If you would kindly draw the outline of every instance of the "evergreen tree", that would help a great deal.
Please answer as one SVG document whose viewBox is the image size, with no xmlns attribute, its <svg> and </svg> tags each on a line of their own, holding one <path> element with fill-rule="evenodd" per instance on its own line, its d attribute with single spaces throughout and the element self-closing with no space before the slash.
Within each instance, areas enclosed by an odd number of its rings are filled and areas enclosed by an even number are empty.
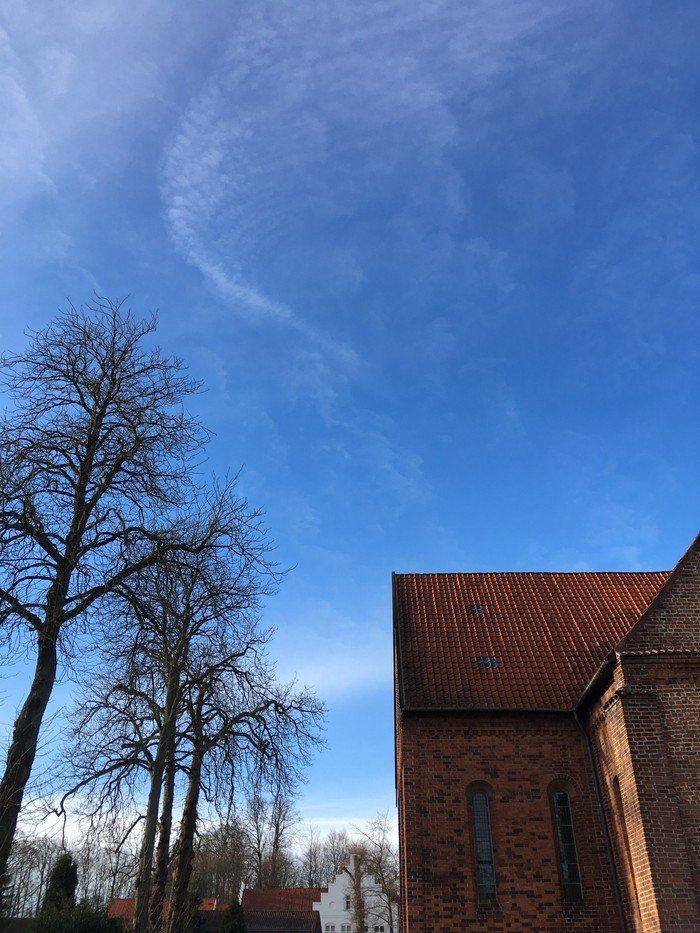
<svg viewBox="0 0 700 933">
<path fill-rule="evenodd" d="M 60 854 L 52 869 L 43 903 L 41 909 L 41 913 L 53 910 L 59 911 L 69 909 L 75 906 L 75 894 L 78 882 L 78 875 L 76 862 L 70 852 Z"/>
<path fill-rule="evenodd" d="M 245 933 L 246 929 L 245 918 L 243 909 L 237 901 L 234 901 L 225 912 L 223 922 L 221 929 L 222 933 Z"/>
</svg>

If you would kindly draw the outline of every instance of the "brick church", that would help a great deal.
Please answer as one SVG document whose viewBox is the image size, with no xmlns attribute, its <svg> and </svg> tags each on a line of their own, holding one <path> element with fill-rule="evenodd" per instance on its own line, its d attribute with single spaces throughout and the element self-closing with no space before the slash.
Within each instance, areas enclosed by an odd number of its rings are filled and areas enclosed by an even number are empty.
<svg viewBox="0 0 700 933">
<path fill-rule="evenodd" d="M 395 574 L 393 578 L 396 712 L 396 770 L 402 867 L 403 933 L 456 933 L 460 931 L 691 931 L 700 932 L 700 536 L 672 572 L 608 573 L 495 573 Z"/>
</svg>

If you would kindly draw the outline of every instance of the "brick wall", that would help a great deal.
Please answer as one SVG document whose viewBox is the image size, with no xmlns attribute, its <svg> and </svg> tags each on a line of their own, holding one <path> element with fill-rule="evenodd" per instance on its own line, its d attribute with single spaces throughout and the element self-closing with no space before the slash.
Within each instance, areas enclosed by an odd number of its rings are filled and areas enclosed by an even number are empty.
<svg viewBox="0 0 700 933">
<path fill-rule="evenodd" d="M 656 655 L 619 657 L 613 683 L 590 713 L 589 720 L 602 784 L 629 929 L 638 933 L 700 930 L 700 911 L 698 907 L 700 840 L 700 665 L 689 655 Z"/>
<path fill-rule="evenodd" d="M 646 613 L 623 640 L 612 658 L 607 685 L 597 678 L 594 696 L 586 698 L 585 725 L 592 746 L 615 869 L 611 869 L 585 737 L 570 713 L 414 713 L 397 710 L 397 780 L 402 871 L 404 933 L 454 933 L 465 930 L 496 931 L 598 931 L 613 933 L 621 928 L 615 893 L 615 877 L 627 930 L 637 933 L 698 933 L 700 927 L 700 536 L 693 544 Z M 555 780 L 573 787 L 572 811 L 584 893 L 581 903 L 566 903 L 562 897 L 549 791 Z M 491 810 L 498 904 L 479 907 L 468 786 L 483 781 L 492 789 Z"/>
<path fill-rule="evenodd" d="M 401 755 L 398 763 L 401 838 L 403 859 L 404 933 L 455 933 L 466 930 L 495 931 L 605 931 L 611 933 L 620 929 L 612 881 L 584 737 L 570 714 L 517 713 L 513 714 L 427 714 L 403 713 L 401 721 Z M 584 894 L 583 902 L 568 904 L 563 901 L 548 789 L 554 781 L 569 783 L 575 791 L 571 802 Z M 491 815 L 498 904 L 480 909 L 478 904 L 468 787 L 474 781 L 484 781 L 492 788 Z"/>
<path fill-rule="evenodd" d="M 625 711 L 621 703 L 622 671 L 617 669 L 613 683 L 602 699 L 591 711 L 588 718 L 588 730 L 591 735 L 607 821 L 609 827 L 627 926 L 630 931 L 659 931 L 660 927 L 647 846 L 645 830 L 632 762 L 632 750 L 628 741 Z"/>
<path fill-rule="evenodd" d="M 641 620 L 624 639 L 615 658 L 612 682 L 588 713 L 588 729 L 592 737 L 614 849 L 628 926 L 635 933 L 677 932 L 694 933 L 700 929 L 700 731 L 700 539 L 696 540 Z"/>
<path fill-rule="evenodd" d="M 667 582 L 642 618 L 625 638 L 619 648 L 623 655 L 626 651 L 639 650 L 668 652 L 673 651 L 698 654 L 700 650 L 700 534 L 691 547 L 681 560 Z"/>
</svg>

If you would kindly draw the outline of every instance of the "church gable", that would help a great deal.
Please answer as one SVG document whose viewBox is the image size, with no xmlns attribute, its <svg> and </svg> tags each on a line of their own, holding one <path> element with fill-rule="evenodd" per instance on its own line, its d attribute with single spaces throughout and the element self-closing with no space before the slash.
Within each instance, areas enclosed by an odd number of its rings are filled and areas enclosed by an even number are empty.
<svg viewBox="0 0 700 933">
<path fill-rule="evenodd" d="M 644 654 L 685 653 L 694 654 L 700 652 L 700 534 L 693 543 L 638 621 L 621 642 L 618 649 L 621 654 Z"/>
</svg>

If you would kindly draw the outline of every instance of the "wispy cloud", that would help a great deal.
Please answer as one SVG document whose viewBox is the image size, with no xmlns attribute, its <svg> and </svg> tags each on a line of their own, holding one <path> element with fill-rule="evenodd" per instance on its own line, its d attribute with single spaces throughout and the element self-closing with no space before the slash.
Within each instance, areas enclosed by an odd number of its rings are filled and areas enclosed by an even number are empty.
<svg viewBox="0 0 700 933">
<path fill-rule="evenodd" d="M 275 640 L 275 650 L 280 675 L 286 678 L 296 678 L 300 684 L 310 686 L 324 699 L 335 701 L 346 696 L 391 689 L 392 653 L 391 630 L 387 624 L 384 608 L 367 617 L 353 618 L 324 600 L 311 600 L 297 611 L 304 625 L 295 625 L 292 620 L 286 619 Z"/>
<path fill-rule="evenodd" d="M 507 251 L 468 231 L 472 188 L 468 165 L 460 164 L 466 150 L 492 131 L 514 71 L 532 66 L 534 56 L 541 55 L 541 69 L 548 68 L 547 29 L 562 17 L 558 3 L 541 2 L 468 5 L 444 1 L 409 9 L 400 4 L 348 4 L 260 3 L 241 11 L 226 52 L 212 66 L 210 77 L 186 110 L 164 156 L 160 189 L 167 225 L 176 247 L 238 312 L 290 330 L 314 352 L 332 360 L 330 373 L 307 355 L 308 366 L 331 386 L 338 373 L 366 355 L 349 340 L 331 337 L 363 301 L 363 285 L 388 276 L 393 293 L 384 314 L 390 318 L 418 280 L 457 275 L 473 302 L 467 313 L 477 313 L 475 294 L 485 290 L 504 296 L 514 289 Z M 564 172 L 554 175 L 531 157 L 516 189 L 504 193 L 511 200 L 549 195 L 563 209 Z M 410 283 L 401 281 L 407 262 L 412 269 Z"/>
<path fill-rule="evenodd" d="M 46 135 L 38 115 L 32 105 L 22 80 L 21 66 L 8 33 L 0 27 L 0 53 L 3 64 L 0 73 L 0 120 L 5 128 L 0 163 L 0 187 L 5 198 L 19 199 L 26 195 L 27 190 L 35 188 L 51 188 L 51 181 L 44 169 L 44 151 L 46 143 Z"/>
<path fill-rule="evenodd" d="M 395 794 L 384 786 L 375 793 L 354 794 L 348 793 L 341 798 L 334 798 L 327 794 L 322 797 L 316 795 L 303 793 L 298 809 L 303 823 L 298 829 L 296 835 L 298 848 L 303 847 L 304 835 L 310 827 L 325 836 L 330 830 L 347 829 L 351 836 L 356 837 L 369 830 L 369 822 L 384 814 L 389 815 L 394 845 L 398 845 L 398 826 L 395 814 Z"/>
<path fill-rule="evenodd" d="M 167 9 L 155 2 L 146 2 L 136 7 L 121 0 L 74 0 L 39 6 L 22 0 L 8 0 L 0 15 L 0 109 L 3 131 L 0 153 L 0 191 L 5 205 L 14 204 L 17 213 L 4 210 L 4 223 L 14 222 L 34 199 L 43 199 L 75 209 L 76 201 L 104 188 L 108 180 L 131 164 L 133 143 L 149 128 L 164 124 L 178 98 L 177 72 L 187 64 L 193 52 L 213 41 L 219 20 L 213 9 L 207 17 L 201 17 L 184 5 Z"/>
</svg>

